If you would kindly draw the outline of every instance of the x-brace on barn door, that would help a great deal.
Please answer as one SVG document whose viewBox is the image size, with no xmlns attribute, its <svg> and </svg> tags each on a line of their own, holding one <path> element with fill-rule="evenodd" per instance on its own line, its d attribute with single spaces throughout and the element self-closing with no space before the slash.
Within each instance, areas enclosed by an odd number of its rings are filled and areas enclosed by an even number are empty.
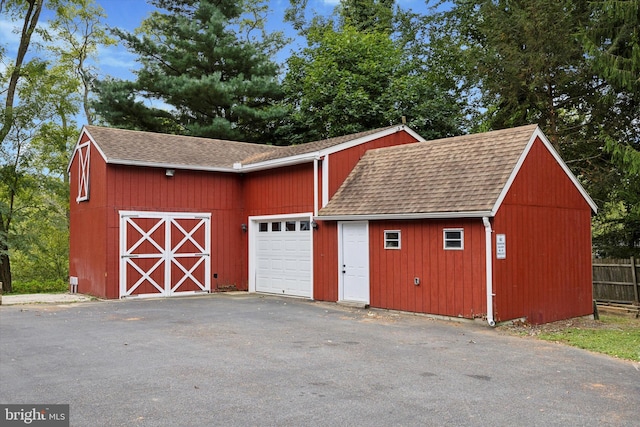
<svg viewBox="0 0 640 427">
<path fill-rule="evenodd" d="M 179 294 L 198 292 L 210 292 L 211 248 L 211 214 L 120 211 L 120 297 L 169 296 Z"/>
</svg>

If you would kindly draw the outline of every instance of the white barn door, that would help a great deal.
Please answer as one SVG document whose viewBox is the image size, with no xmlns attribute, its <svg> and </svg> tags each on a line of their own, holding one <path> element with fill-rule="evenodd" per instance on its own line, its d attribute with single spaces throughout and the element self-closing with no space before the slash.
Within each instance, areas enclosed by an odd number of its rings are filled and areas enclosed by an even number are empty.
<svg viewBox="0 0 640 427">
<path fill-rule="evenodd" d="M 170 296 L 180 294 L 199 292 L 210 292 L 211 286 L 211 237 L 210 214 L 120 211 L 120 297 L 131 297 Z"/>
</svg>

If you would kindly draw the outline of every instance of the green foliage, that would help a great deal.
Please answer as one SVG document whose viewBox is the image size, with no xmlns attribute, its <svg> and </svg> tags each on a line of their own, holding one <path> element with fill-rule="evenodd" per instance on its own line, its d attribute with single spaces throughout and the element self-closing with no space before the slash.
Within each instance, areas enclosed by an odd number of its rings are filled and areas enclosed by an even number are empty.
<svg viewBox="0 0 640 427">
<path fill-rule="evenodd" d="M 370 0 L 345 1 L 337 8 L 340 26 L 329 20 L 313 20 L 309 25 L 303 24 L 299 8 L 292 17 L 307 39 L 308 47 L 288 59 L 288 72 L 283 82 L 286 97 L 284 104 L 290 112 L 277 131 L 289 143 L 297 143 L 342 135 L 400 123 L 401 117 L 406 116 L 412 128 L 427 137 L 446 136 L 459 133 L 463 122 L 461 105 L 457 99 L 457 87 L 454 81 L 447 79 L 447 73 L 438 73 L 447 66 L 438 69 L 429 67 L 430 55 L 425 49 L 420 17 L 399 10 L 393 13 L 393 2 Z M 381 12 L 374 17 L 371 12 L 376 10 Z"/>
<path fill-rule="evenodd" d="M 114 126 L 218 138 L 265 142 L 270 140 L 275 124 L 285 112 L 274 103 L 281 98 L 281 90 L 277 79 L 278 67 L 268 56 L 283 43 L 282 37 L 264 34 L 254 39 L 250 31 L 263 28 L 263 20 L 259 17 L 250 22 L 243 13 L 248 10 L 255 15 L 265 11 L 258 2 L 216 1 L 155 1 L 156 6 L 167 9 L 169 13 L 155 12 L 143 22 L 137 33 L 133 34 L 115 29 L 114 33 L 137 55 L 142 66 L 137 72 L 136 82 L 105 80 L 98 85 L 99 99 L 95 107 L 102 121 Z"/>
<path fill-rule="evenodd" d="M 636 361 L 640 361 L 640 320 L 617 316 L 601 316 L 601 323 L 610 326 L 610 328 L 599 328 L 595 329 L 587 328 L 570 328 L 557 332 L 545 332 L 540 334 L 539 338 L 549 341 L 554 341 L 563 342 L 576 347 L 617 357 Z"/>
<path fill-rule="evenodd" d="M 460 52 L 461 60 L 466 64 L 469 82 L 478 88 L 482 96 L 481 101 L 487 112 L 482 119 L 492 130 L 537 122 L 544 127 L 554 144 L 559 145 L 558 135 L 559 131 L 558 117 L 562 109 L 572 109 L 572 103 L 578 101 L 574 96 L 577 85 L 584 80 L 583 53 L 582 47 L 574 35 L 577 27 L 588 15 L 585 1 L 562 0 L 510 1 L 504 0 L 476 3 L 462 0 L 456 2 L 452 11 L 444 15 L 457 26 L 457 33 L 462 40 L 459 45 L 465 47 Z"/>
<path fill-rule="evenodd" d="M 587 51 L 593 58 L 595 68 L 611 85 L 628 90 L 640 90 L 640 0 L 601 0 L 591 2 L 592 16 L 586 29 L 582 34 L 582 39 Z"/>
<path fill-rule="evenodd" d="M 439 50 L 450 49 L 449 55 L 458 58 L 461 88 L 468 96 L 469 108 L 481 114 L 471 114 L 474 127 L 479 130 L 497 129 L 532 123 L 538 123 L 601 209 L 594 223 L 595 251 L 599 254 L 628 253 L 640 255 L 640 230 L 637 213 L 640 208 L 640 187 L 638 180 L 640 161 L 640 91 L 620 84 L 620 78 L 612 78 L 617 72 L 609 63 L 608 70 L 601 53 L 612 52 L 612 43 L 620 48 L 616 54 L 632 58 L 637 22 L 638 2 L 530 0 L 476 2 L 456 0 L 450 10 L 440 13 L 431 21 L 430 44 Z M 625 70 L 629 69 L 629 62 L 613 61 Z M 625 8 L 624 14 L 611 12 L 618 7 Z M 633 20 L 627 21 L 631 9 L 635 14 Z M 585 45 L 586 39 L 592 40 L 592 45 Z"/>
<path fill-rule="evenodd" d="M 91 77 L 91 69 L 86 62 L 102 43 L 111 43 L 99 21 L 104 12 L 90 0 L 49 0 L 44 6 L 42 1 L 13 1 L 2 4 L 9 7 L 8 14 L 24 20 L 30 32 L 22 31 L 16 61 L 10 62 L 6 74 L 0 74 L 0 93 L 6 97 L 0 109 L 0 115 L 5 119 L 1 135 L 0 164 L 0 278 L 8 292 L 12 286 L 12 262 L 15 275 L 22 280 L 66 280 L 68 273 L 68 177 L 66 170 L 70 152 L 78 136 L 78 128 L 73 119 L 84 105 L 88 120 L 90 116 L 87 108 L 88 84 Z M 39 25 L 36 12 L 28 12 L 36 7 L 48 7 L 52 13 L 48 25 Z M 30 36 L 37 32 L 45 42 L 44 46 L 30 45 Z"/>
<path fill-rule="evenodd" d="M 391 33 L 393 28 L 394 4 L 395 0 L 341 0 L 339 7 L 339 12 L 343 27 L 352 27 L 359 31 L 369 32 L 367 31 L 386 33 Z"/>
<path fill-rule="evenodd" d="M 385 110 L 381 101 L 389 92 L 392 75 L 399 61 L 400 53 L 393 45 L 388 36 L 383 33 L 370 32 L 366 33 L 357 31 L 354 27 L 345 27 L 339 32 L 331 28 L 317 29 L 310 34 L 310 40 L 317 44 L 317 48 L 306 49 L 301 56 L 292 56 L 289 61 L 289 71 L 283 85 L 289 94 L 288 100 L 294 106 L 291 117 L 293 124 L 283 128 L 279 131 L 302 141 L 315 140 L 357 132 L 391 124 L 385 120 Z M 294 126 L 297 130 L 309 129 L 302 134 L 291 131 Z"/>
<path fill-rule="evenodd" d="M 45 293 L 61 293 L 69 291 L 69 284 L 61 279 L 53 280 L 33 280 L 23 281 L 17 278 L 14 283 L 12 294 L 22 294 Z"/>
</svg>

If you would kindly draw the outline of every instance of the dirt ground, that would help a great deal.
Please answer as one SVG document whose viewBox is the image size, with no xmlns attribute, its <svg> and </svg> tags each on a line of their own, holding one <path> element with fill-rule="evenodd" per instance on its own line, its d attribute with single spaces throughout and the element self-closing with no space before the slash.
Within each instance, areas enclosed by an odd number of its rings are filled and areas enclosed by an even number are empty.
<svg viewBox="0 0 640 427">
<path fill-rule="evenodd" d="M 531 325 L 525 322 L 516 322 L 502 325 L 498 327 L 501 332 L 522 335 L 536 336 L 542 333 L 548 333 L 559 332 L 570 328 L 593 329 L 617 329 L 620 327 L 614 323 L 607 323 L 597 320 L 586 317 L 563 320 L 539 325 Z M 598 311 L 600 315 L 608 315 L 624 317 L 640 328 L 640 318 L 637 318 L 632 314 L 609 309 L 606 307 L 599 307 Z"/>
</svg>

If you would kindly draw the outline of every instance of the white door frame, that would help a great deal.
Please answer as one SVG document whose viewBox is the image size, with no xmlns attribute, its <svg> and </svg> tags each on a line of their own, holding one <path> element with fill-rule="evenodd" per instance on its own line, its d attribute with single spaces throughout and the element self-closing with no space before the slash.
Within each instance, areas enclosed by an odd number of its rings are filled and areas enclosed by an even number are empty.
<svg viewBox="0 0 640 427">
<path fill-rule="evenodd" d="M 211 213 L 175 212 L 127 211 L 120 211 L 120 248 L 119 297 L 148 297 L 167 296 L 200 292 L 211 292 Z M 149 242 L 158 249 L 158 254 L 136 254 L 132 252 L 144 242 Z M 137 266 L 132 260 L 138 258 L 150 258 L 158 260 L 150 270 L 144 271 Z M 156 224 L 146 233 L 134 223 L 134 218 L 156 219 Z M 147 279 L 159 292 L 151 294 L 131 294 Z M 127 246 L 127 233 L 128 225 L 132 225 L 141 235 L 137 242 L 130 247 Z M 134 286 L 128 287 L 127 270 L 129 264 L 142 276 Z M 180 291 L 179 287 L 190 277 L 200 289 L 200 291 Z M 177 259 L 187 257 L 202 257 L 188 271 Z M 176 220 L 180 219 L 194 219 L 201 220 L 190 230 L 185 230 Z M 178 251 L 188 240 L 201 252 L 193 253 L 179 253 Z M 163 264 L 163 283 L 157 283 L 149 276 Z M 171 271 L 174 264 L 182 271 L 183 275 L 174 285 L 171 281 Z M 150 237 L 154 231 L 164 226 L 164 242 L 157 242 Z M 176 245 L 172 245 L 171 234 L 172 225 L 182 233 L 182 237 Z M 202 283 L 192 275 L 196 268 L 204 263 L 204 279 Z M 203 246 L 193 238 L 193 234 L 203 226 L 205 241 Z"/>
<path fill-rule="evenodd" d="M 251 216 L 248 217 L 248 279 L 248 292 L 252 293 L 256 293 L 256 256 L 257 246 L 258 226 L 259 222 L 270 221 L 280 219 L 284 220 L 296 218 L 297 219 L 303 218 L 308 219 L 312 224 L 313 220 L 313 213 L 307 211 L 306 213 L 290 214 Z M 314 229 L 309 230 L 311 234 L 310 241 L 310 295 L 313 300 L 314 291 L 314 283 L 313 279 L 314 267 L 313 262 L 314 254 L 313 250 L 314 234 Z"/>
<path fill-rule="evenodd" d="M 367 296 L 366 301 L 358 301 L 368 304 L 370 303 L 370 284 L 369 253 L 369 221 L 339 221 L 337 229 L 338 233 L 338 301 L 344 301 L 344 272 L 344 253 L 343 230 L 345 225 L 361 224 L 365 224 L 366 236 L 366 280 L 368 285 L 367 290 Z"/>
</svg>

